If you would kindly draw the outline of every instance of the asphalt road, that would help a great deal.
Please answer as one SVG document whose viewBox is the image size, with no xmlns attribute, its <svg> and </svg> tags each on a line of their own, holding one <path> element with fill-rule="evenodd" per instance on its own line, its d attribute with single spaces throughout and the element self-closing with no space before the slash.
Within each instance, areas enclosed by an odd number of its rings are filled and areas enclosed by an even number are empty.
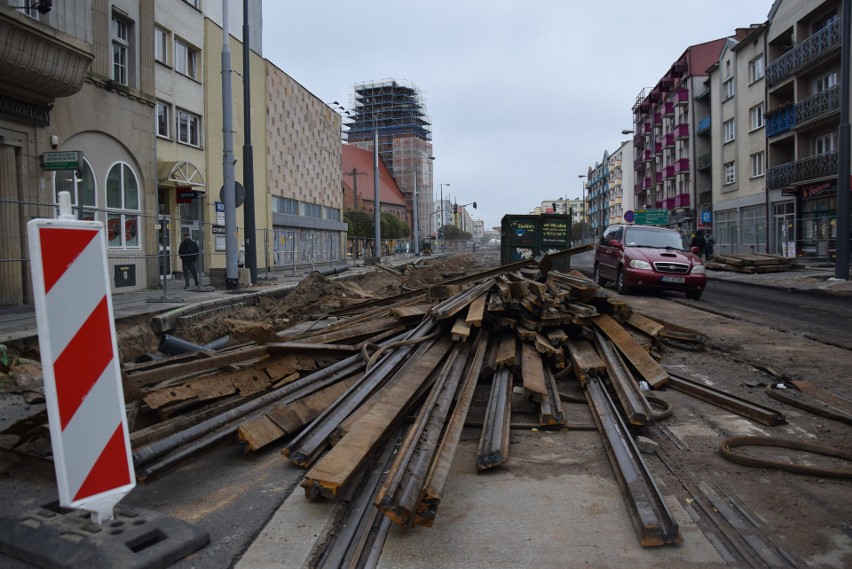
<svg viewBox="0 0 852 569">
<path fill-rule="evenodd" d="M 664 293 L 664 296 L 697 308 L 746 322 L 770 327 L 777 330 L 845 349 L 852 350 L 852 303 L 848 297 L 808 294 L 718 280 L 711 280 L 699 301 L 686 300 L 683 295 Z"/>
</svg>

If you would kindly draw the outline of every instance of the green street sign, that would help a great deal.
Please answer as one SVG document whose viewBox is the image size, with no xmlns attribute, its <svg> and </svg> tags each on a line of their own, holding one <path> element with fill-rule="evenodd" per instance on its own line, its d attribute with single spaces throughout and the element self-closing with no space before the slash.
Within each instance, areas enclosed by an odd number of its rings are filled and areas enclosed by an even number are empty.
<svg viewBox="0 0 852 569">
<path fill-rule="evenodd" d="M 63 151 L 59 152 L 43 152 L 41 165 L 44 170 L 54 171 L 59 170 L 73 170 L 82 171 L 83 167 L 83 153 L 80 151 Z"/>
<path fill-rule="evenodd" d="M 669 225 L 669 215 L 667 209 L 637 209 L 635 212 L 635 224 L 640 225 Z"/>
</svg>

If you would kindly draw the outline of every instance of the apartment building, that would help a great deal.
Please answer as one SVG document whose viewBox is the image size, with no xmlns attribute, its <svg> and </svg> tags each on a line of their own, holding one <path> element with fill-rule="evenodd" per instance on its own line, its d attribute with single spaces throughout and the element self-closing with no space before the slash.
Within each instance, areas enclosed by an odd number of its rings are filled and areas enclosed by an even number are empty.
<svg viewBox="0 0 852 569">
<path fill-rule="evenodd" d="M 633 149 L 631 140 L 620 143 L 618 148 L 609 155 L 608 171 L 609 175 L 608 183 L 609 191 L 608 208 L 606 214 L 607 221 L 605 225 L 624 222 L 624 212 L 634 209 L 633 178 Z"/>
<path fill-rule="evenodd" d="M 841 20 L 851 15 L 842 13 L 840 0 L 776 0 L 769 13 L 766 34 L 766 65 L 767 208 L 769 213 L 768 248 L 770 253 L 808 258 L 829 259 L 833 258 L 837 231 L 838 128 L 841 104 L 839 87 L 841 52 Z"/>
<path fill-rule="evenodd" d="M 669 227 L 677 228 L 686 235 L 692 232 L 697 226 L 696 218 L 701 212 L 710 210 L 712 197 L 710 185 L 696 187 L 696 130 L 699 113 L 707 113 L 706 106 L 701 97 L 706 91 L 705 83 L 708 68 L 718 61 L 719 55 L 726 40 L 722 38 L 688 47 L 651 89 L 643 89 L 639 94 L 633 107 L 634 123 L 634 192 L 636 209 L 665 209 Z"/>
<path fill-rule="evenodd" d="M 596 163 L 594 167 L 589 167 L 586 177 L 586 201 L 588 205 L 588 215 L 587 222 L 591 227 L 590 231 L 594 237 L 602 234 L 609 221 L 609 200 L 610 156 L 608 151 L 604 151 L 601 162 Z"/>
<path fill-rule="evenodd" d="M 765 40 L 766 24 L 759 24 L 746 29 L 739 29 L 734 37 L 727 39 L 720 55 L 719 61 L 708 69 L 708 79 L 710 115 L 699 120 L 700 138 L 705 139 L 709 130 L 712 143 L 708 161 L 707 154 L 699 154 L 699 172 L 709 172 L 712 182 L 712 210 L 701 210 L 698 227 L 713 230 L 716 241 L 715 252 L 720 254 L 733 253 L 765 252 L 767 248 L 766 235 L 766 186 L 765 181 L 766 159 L 765 104 Z"/>
<path fill-rule="evenodd" d="M 71 0 L 46 4 L 0 1 L 0 36 L 5 56 L 0 63 L 0 175 L 0 306 L 13 306 L 32 303 L 26 221 L 36 217 L 55 217 L 58 192 L 69 191 L 75 216 L 81 219 L 102 221 L 106 226 L 112 283 L 116 292 L 144 289 L 158 282 L 157 247 L 157 177 L 154 137 L 155 114 L 154 53 L 150 39 L 154 37 L 154 4 L 132 0 Z"/>
</svg>

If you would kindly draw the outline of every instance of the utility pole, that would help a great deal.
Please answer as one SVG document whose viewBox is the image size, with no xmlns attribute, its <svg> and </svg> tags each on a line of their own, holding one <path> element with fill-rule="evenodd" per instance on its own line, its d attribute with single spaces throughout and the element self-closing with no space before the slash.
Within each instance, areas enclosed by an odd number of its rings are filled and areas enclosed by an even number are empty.
<svg viewBox="0 0 852 569">
<path fill-rule="evenodd" d="M 381 238 L 380 215 L 380 190 L 379 177 L 378 128 L 377 124 L 374 124 L 374 147 L 373 152 L 374 156 L 374 236 L 373 261 L 379 263 L 381 258 Z M 373 113 L 378 112 L 374 109 Z M 374 122 L 376 120 L 374 113 Z"/>
<path fill-rule="evenodd" d="M 838 137 L 839 143 L 838 150 L 837 217 L 837 231 L 835 247 L 835 278 L 849 281 L 850 267 L 850 242 L 852 235 L 850 228 L 850 182 L 850 156 L 852 152 L 852 140 L 850 140 L 850 67 L 852 63 L 850 59 L 850 41 L 852 41 L 852 19 L 849 14 L 852 9 L 852 0 L 843 0 L 842 12 L 843 16 L 841 26 L 841 71 L 840 99 L 841 111 Z"/>
<path fill-rule="evenodd" d="M 253 157 L 253 149 L 251 141 L 251 101 L 250 78 L 250 53 L 249 0 L 243 0 L 243 72 L 244 114 L 244 139 L 243 154 L 244 164 L 243 168 L 244 174 L 243 184 L 245 189 L 244 212 L 244 231 L 245 265 L 250 271 L 251 285 L 257 284 L 257 260 L 254 188 Z"/>
<path fill-rule="evenodd" d="M 417 178 L 417 171 L 416 168 L 414 172 L 413 201 L 414 247 L 415 256 L 419 256 L 419 226 L 418 209 Z"/>
<path fill-rule="evenodd" d="M 235 203 L 235 162 L 233 148 L 233 131 L 231 69 L 231 54 L 229 44 L 228 17 L 228 0 L 223 0 L 223 46 L 221 55 L 223 107 L 222 111 L 223 127 L 223 202 L 225 211 L 226 271 L 226 290 L 238 290 L 239 284 L 237 266 L 237 234 Z"/>
<path fill-rule="evenodd" d="M 354 209 L 358 209 L 358 202 L 357 179 L 357 175 L 366 175 L 366 172 L 358 172 L 356 167 L 353 167 L 352 172 L 346 172 L 345 175 L 353 177 L 353 189 Z"/>
</svg>

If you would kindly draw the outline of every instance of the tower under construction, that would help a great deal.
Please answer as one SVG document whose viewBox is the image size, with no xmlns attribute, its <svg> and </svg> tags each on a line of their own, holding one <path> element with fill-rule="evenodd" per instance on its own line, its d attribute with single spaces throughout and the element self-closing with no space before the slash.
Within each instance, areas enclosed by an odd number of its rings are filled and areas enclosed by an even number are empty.
<svg viewBox="0 0 852 569">
<path fill-rule="evenodd" d="M 403 84 L 394 80 L 378 82 L 366 82 L 355 85 L 347 136 L 348 143 L 357 147 L 372 150 L 375 133 L 378 132 L 378 153 L 404 193 L 407 201 L 413 209 L 415 186 L 417 190 L 418 227 L 421 239 L 430 233 L 430 215 L 433 210 L 431 125 L 424 111 L 422 97 L 417 87 L 412 84 Z"/>
</svg>

